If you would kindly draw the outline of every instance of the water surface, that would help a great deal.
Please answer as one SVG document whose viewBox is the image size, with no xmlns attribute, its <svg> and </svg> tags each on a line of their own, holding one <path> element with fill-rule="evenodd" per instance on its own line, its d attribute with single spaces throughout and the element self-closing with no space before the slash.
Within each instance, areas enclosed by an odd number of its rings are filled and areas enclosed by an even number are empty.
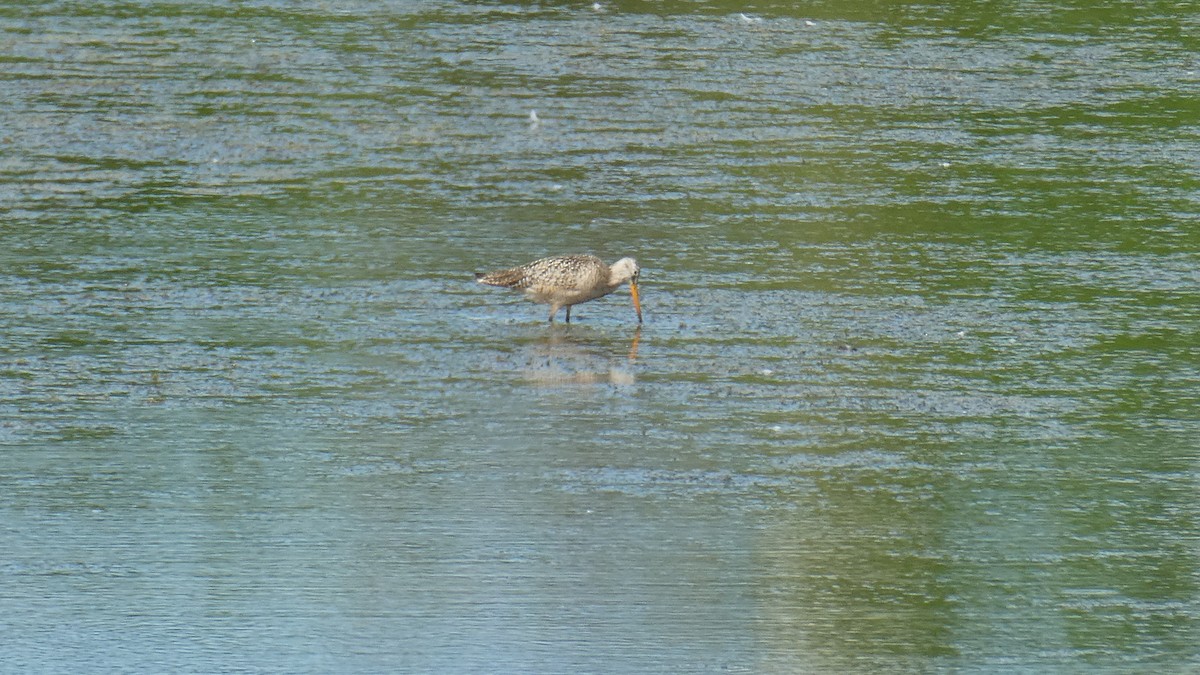
<svg viewBox="0 0 1200 675">
<path fill-rule="evenodd" d="M 39 672 L 909 672 L 1200 670 L 1200 511 L 1196 504 L 1200 426 L 1200 126 L 1197 18 L 1168 2 L 1134 6 L 821 3 L 447 3 L 206 3 L 54 2 L 0 10 L 0 141 L 0 445 L 0 667 Z M 471 282 L 471 273 L 568 251 L 639 257 L 647 324 L 639 329 L 625 292 L 576 308 L 572 326 L 544 326 L 544 309 Z"/>
</svg>

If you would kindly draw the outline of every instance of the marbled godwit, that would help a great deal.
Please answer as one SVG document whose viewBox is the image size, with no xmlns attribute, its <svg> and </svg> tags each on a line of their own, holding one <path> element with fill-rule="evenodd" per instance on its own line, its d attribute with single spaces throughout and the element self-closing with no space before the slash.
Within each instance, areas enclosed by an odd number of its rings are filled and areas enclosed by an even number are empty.
<svg viewBox="0 0 1200 675">
<path fill-rule="evenodd" d="M 634 307 L 640 324 L 642 319 L 638 288 L 639 266 L 633 258 L 623 258 L 610 266 L 597 257 L 589 255 L 570 255 L 543 258 L 521 266 L 485 274 L 476 274 L 476 280 L 483 284 L 522 290 L 531 301 L 550 305 L 549 323 L 553 324 L 555 315 L 560 308 L 566 307 L 566 322 L 570 323 L 571 306 L 607 295 L 624 283 L 629 282 Z"/>
</svg>

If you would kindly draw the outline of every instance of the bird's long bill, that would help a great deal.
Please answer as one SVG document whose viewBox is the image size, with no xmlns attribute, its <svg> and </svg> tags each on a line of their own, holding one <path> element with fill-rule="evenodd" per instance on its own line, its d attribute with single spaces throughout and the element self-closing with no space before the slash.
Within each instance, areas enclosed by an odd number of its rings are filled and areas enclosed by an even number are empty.
<svg viewBox="0 0 1200 675">
<path fill-rule="evenodd" d="M 630 286 L 633 303 L 638 319 L 640 325 L 643 321 L 638 286 L 636 281 L 631 281 Z"/>
</svg>

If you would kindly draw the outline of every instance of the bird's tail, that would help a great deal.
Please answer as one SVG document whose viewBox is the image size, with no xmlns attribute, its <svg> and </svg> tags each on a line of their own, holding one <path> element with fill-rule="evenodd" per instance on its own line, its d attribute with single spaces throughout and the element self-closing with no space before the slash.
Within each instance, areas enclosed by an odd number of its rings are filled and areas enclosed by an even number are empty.
<svg viewBox="0 0 1200 675">
<path fill-rule="evenodd" d="M 487 285 L 510 288 L 519 286 L 525 278 L 525 272 L 519 268 L 515 268 L 488 273 L 475 273 L 475 280 L 479 283 Z"/>
</svg>

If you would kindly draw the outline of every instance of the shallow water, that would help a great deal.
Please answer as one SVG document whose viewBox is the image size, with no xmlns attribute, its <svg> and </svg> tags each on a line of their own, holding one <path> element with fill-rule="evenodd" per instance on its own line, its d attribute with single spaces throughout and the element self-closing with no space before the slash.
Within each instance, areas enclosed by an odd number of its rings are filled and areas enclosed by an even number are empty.
<svg viewBox="0 0 1200 675">
<path fill-rule="evenodd" d="M 58 2 L 1 10 L 0 220 L 0 597 L 4 671 L 810 672 L 1186 671 L 1200 668 L 1200 473 L 1200 277 L 1197 18 L 1168 3 L 1100 9 L 1052 6 L 816 4 L 583 3 L 246 3 L 228 7 L 182 1 L 146 4 Z M 575 308 L 571 326 L 546 327 L 544 308 L 471 282 L 471 273 L 556 253 L 583 252 L 640 259 L 646 322 L 639 330 L 626 292 Z"/>
</svg>

